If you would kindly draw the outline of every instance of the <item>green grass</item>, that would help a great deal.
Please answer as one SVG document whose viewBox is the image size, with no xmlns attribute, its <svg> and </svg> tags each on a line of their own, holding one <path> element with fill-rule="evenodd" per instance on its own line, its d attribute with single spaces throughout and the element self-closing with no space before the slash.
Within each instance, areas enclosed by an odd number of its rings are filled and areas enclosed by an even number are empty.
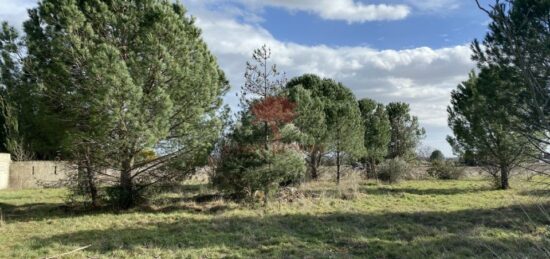
<svg viewBox="0 0 550 259">
<path fill-rule="evenodd" d="M 206 199 L 212 191 L 204 184 L 185 185 L 157 195 L 149 206 L 122 213 L 73 211 L 63 205 L 65 191 L 61 189 L 0 191 L 0 204 L 5 220 L 0 228 L 0 258 L 32 258 L 56 255 L 87 245 L 91 247 L 68 256 L 72 258 L 166 258 L 271 257 L 326 258 L 335 257 L 406 258 L 461 258 L 466 257 L 547 258 L 550 247 L 550 217 L 544 211 L 550 211 L 550 193 L 547 186 L 513 181 L 514 189 L 505 191 L 491 189 L 488 182 L 480 180 L 459 181 L 410 181 L 391 186 L 362 181 L 346 181 L 339 187 L 329 182 L 310 183 L 300 188 L 294 196 L 276 199 L 267 206 L 240 204 L 228 201 Z"/>
</svg>

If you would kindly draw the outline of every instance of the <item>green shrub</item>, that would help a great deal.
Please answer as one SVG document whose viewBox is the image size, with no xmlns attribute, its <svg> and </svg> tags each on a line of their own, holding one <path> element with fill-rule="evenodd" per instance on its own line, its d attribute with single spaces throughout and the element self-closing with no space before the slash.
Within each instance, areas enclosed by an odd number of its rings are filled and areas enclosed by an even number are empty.
<svg viewBox="0 0 550 259">
<path fill-rule="evenodd" d="M 445 160 L 445 156 L 443 154 L 440 150 L 434 150 L 431 154 L 429 159 L 431 162 L 436 161 L 441 161 Z"/>
<path fill-rule="evenodd" d="M 242 150 L 238 148 L 225 149 L 221 157 L 218 165 L 212 176 L 212 182 L 215 187 L 224 193 L 236 195 L 239 198 L 250 197 L 257 191 L 263 191 L 265 196 L 282 185 L 287 185 L 299 182 L 303 179 L 306 169 L 304 160 L 300 153 L 292 149 L 274 150 Z"/>
<path fill-rule="evenodd" d="M 455 165 L 455 163 L 449 161 L 441 160 L 435 160 L 431 162 L 431 166 L 428 170 L 428 174 L 432 177 L 443 180 L 453 180 L 459 179 L 463 177 L 465 173 L 464 169 Z"/>
<path fill-rule="evenodd" d="M 405 177 L 409 170 L 409 166 L 405 160 L 399 158 L 395 158 L 384 161 L 379 167 L 378 174 L 378 179 L 379 179 L 385 182 L 391 183 L 395 183 L 401 181 Z"/>
</svg>

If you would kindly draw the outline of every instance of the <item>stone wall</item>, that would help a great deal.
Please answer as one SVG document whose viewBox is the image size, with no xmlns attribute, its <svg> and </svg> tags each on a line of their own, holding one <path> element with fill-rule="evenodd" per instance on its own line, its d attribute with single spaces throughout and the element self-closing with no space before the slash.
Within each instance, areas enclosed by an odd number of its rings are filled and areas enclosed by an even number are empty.
<svg viewBox="0 0 550 259">
<path fill-rule="evenodd" d="M 9 183 L 10 167 L 11 158 L 10 154 L 2 153 L 0 155 L 0 189 L 5 189 L 9 187 Z"/>
<path fill-rule="evenodd" d="M 61 161 L 25 161 L 21 162 L 11 162 L 9 169 L 9 189 L 19 189 L 38 188 L 59 186 L 62 180 L 67 179 L 67 173 L 74 169 L 65 162 Z"/>
<path fill-rule="evenodd" d="M 60 185 L 62 179 L 66 179 L 68 172 L 75 169 L 63 161 L 23 161 L 21 162 L 11 162 L 9 169 L 9 188 L 14 189 L 39 188 L 46 187 L 52 187 Z"/>
</svg>

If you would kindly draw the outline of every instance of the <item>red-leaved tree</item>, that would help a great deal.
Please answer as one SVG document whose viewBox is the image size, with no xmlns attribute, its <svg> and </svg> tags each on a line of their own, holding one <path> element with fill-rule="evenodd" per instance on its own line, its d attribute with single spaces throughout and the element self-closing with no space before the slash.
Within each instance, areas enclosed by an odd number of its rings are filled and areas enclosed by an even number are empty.
<svg viewBox="0 0 550 259">
<path fill-rule="evenodd" d="M 296 104 L 285 97 L 279 96 L 269 96 L 253 104 L 251 108 L 251 111 L 254 117 L 254 124 L 264 124 L 270 127 L 272 132 L 276 140 L 279 135 L 279 127 L 285 124 L 291 123 L 295 117 L 295 112 Z"/>
</svg>

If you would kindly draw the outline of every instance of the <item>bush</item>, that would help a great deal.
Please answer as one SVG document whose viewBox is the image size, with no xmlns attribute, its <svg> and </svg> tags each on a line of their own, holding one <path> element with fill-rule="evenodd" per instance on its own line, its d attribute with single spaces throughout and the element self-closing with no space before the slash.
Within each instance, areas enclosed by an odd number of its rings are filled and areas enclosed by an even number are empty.
<svg viewBox="0 0 550 259">
<path fill-rule="evenodd" d="M 226 148 L 221 157 L 218 165 L 212 177 L 212 182 L 215 187 L 221 191 L 241 198 L 250 197 L 257 191 L 263 191 L 265 196 L 282 185 L 289 185 L 301 181 L 305 174 L 306 168 L 304 160 L 299 152 L 291 149 L 275 150 L 242 150 L 238 148 Z"/>
<path fill-rule="evenodd" d="M 402 159 L 398 158 L 388 160 L 384 161 L 379 167 L 378 174 L 379 179 L 385 182 L 391 183 L 395 183 L 401 181 L 405 177 L 408 172 L 409 168 L 407 162 Z"/>
<path fill-rule="evenodd" d="M 454 180 L 459 179 L 463 177 L 465 173 L 464 169 L 457 166 L 452 162 L 441 160 L 435 160 L 431 162 L 431 166 L 428 170 L 428 174 L 432 177 L 443 180 Z"/>
<path fill-rule="evenodd" d="M 445 160 L 445 156 L 443 154 L 440 150 L 436 150 L 432 152 L 429 159 L 432 162 L 437 161 L 441 161 Z"/>
</svg>

